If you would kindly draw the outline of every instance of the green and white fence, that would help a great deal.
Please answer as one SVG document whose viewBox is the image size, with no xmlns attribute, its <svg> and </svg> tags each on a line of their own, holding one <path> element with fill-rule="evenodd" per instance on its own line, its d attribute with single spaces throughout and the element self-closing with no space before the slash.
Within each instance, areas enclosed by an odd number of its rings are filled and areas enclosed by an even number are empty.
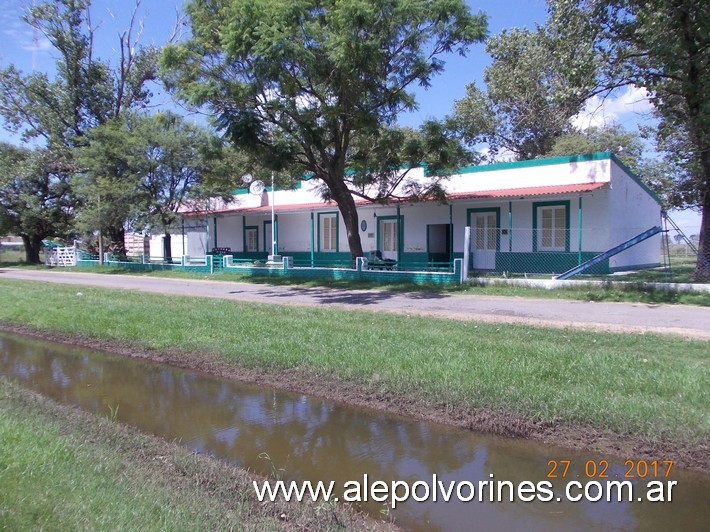
<svg viewBox="0 0 710 532">
<path fill-rule="evenodd" d="M 567 271 L 647 231 L 649 227 L 631 227 L 611 230 L 607 227 L 582 229 L 559 229 L 541 224 L 541 227 L 516 229 L 483 226 L 471 228 L 468 264 L 471 275 L 495 274 L 509 276 L 535 274 L 557 275 Z M 607 274 L 620 269 L 642 268 L 659 266 L 661 262 L 661 236 L 658 235 L 625 251 L 620 255 L 602 261 L 584 272 L 586 274 Z"/>
</svg>

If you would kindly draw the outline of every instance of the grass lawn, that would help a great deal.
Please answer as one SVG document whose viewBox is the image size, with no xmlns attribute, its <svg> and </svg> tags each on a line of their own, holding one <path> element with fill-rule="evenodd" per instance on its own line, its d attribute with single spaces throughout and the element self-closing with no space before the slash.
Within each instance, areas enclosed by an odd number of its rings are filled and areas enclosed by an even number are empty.
<svg viewBox="0 0 710 532">
<path fill-rule="evenodd" d="M 368 393 L 386 393 L 439 405 L 469 409 L 482 408 L 573 426 L 581 425 L 659 441 L 683 442 L 693 445 L 708 441 L 710 404 L 710 363 L 707 343 L 653 335 L 629 335 L 540 328 L 517 325 L 500 325 L 326 308 L 305 308 L 163 295 L 0 279 L 0 321 L 70 334 L 112 339 L 154 349 L 176 349 L 188 353 L 209 353 L 230 365 L 272 371 L 299 371 L 359 385 Z"/>
<path fill-rule="evenodd" d="M 23 246 L 0 246 L 0 266 L 20 266 L 24 265 L 25 254 Z"/>
<path fill-rule="evenodd" d="M 295 529 L 341 530 L 374 527 L 374 522 L 355 521 L 345 508 L 281 503 L 263 505 L 256 500 L 251 483 L 256 477 L 207 457 L 196 455 L 176 445 L 56 403 L 0 379 L 0 527 L 4 530 L 267 530 L 283 530 L 285 521 Z"/>
</svg>

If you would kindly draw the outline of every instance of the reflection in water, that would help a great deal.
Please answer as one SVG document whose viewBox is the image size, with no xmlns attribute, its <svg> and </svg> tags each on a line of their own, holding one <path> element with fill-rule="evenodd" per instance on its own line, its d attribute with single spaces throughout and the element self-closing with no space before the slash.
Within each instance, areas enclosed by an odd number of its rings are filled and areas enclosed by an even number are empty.
<svg viewBox="0 0 710 532">
<path fill-rule="evenodd" d="M 142 362 L 83 349 L 0 334 L 0 374 L 60 401 L 106 415 L 118 407 L 118 420 L 165 438 L 178 440 L 189 449 L 214 456 L 268 475 L 271 466 L 258 456 L 267 452 L 276 467 L 284 469 L 283 479 L 335 480 L 338 486 L 367 474 L 370 480 L 429 482 L 434 474 L 446 485 L 452 481 L 486 481 L 494 474 L 496 480 L 539 482 L 546 479 L 549 459 L 569 459 L 573 461 L 572 475 L 583 474 L 584 461 L 601 457 L 538 445 L 534 443 L 490 437 L 345 406 L 300 395 L 223 380 L 155 364 Z M 699 529 L 710 522 L 708 506 L 710 483 L 707 477 L 674 470 L 670 479 L 678 481 L 671 503 L 638 503 L 476 502 L 409 502 L 400 504 L 392 514 L 399 525 L 412 529 L 441 530 L 557 530 L 601 528 L 631 530 Z M 383 505 L 370 502 L 362 507 L 376 517 Z M 623 461 L 610 461 L 614 472 L 623 472 Z M 555 481 L 555 497 L 563 494 L 563 480 Z"/>
</svg>

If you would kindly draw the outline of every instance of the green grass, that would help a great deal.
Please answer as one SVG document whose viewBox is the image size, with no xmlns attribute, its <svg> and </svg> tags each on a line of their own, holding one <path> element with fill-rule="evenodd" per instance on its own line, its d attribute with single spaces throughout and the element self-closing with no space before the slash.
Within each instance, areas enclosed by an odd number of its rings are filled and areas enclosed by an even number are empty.
<svg viewBox="0 0 710 532">
<path fill-rule="evenodd" d="M 224 272 L 209 274 L 180 270 L 158 271 L 134 271 L 112 266 L 96 267 L 72 267 L 72 271 L 91 273 L 134 275 L 154 277 L 196 279 L 243 282 L 284 286 L 329 287 L 347 290 L 360 289 L 386 290 L 396 292 L 429 293 L 459 293 L 473 295 L 488 295 L 590 301 L 635 302 L 654 304 L 686 304 L 704 306 L 710 306 L 710 292 L 681 292 L 645 286 L 640 284 L 623 285 L 610 281 L 601 286 L 573 286 L 551 290 L 546 289 L 500 284 L 481 285 L 473 281 L 463 285 L 417 285 L 409 283 L 379 283 L 344 280 L 316 279 L 305 279 L 289 277 L 279 277 L 259 276 L 236 272 Z M 632 281 L 624 277 L 615 277 L 616 281 Z"/>
<path fill-rule="evenodd" d="M 615 276 L 620 280 L 634 282 L 646 282 L 663 283 L 667 282 L 680 283 L 694 283 L 693 274 L 694 274 L 697 260 L 695 256 L 683 257 L 685 256 L 672 256 L 670 260 L 670 273 L 663 268 L 657 268 L 641 270 Z"/>
<path fill-rule="evenodd" d="M 274 371 L 295 370 L 339 381 L 355 382 L 367 393 L 387 393 L 440 405 L 464 408 L 485 408 L 573 426 L 583 425 L 629 435 L 695 444 L 707 440 L 710 397 L 708 343 L 653 335 L 629 335 L 478 323 L 358 311 L 256 304 L 38 283 L 0 280 L 0 321 L 67 333 L 113 339 L 155 349 L 176 349 L 188 353 L 211 353 L 230 365 Z"/>
<path fill-rule="evenodd" d="M 30 264 L 25 261 L 26 257 L 24 247 L 8 246 L 0 246 L 0 267 L 17 267 L 33 269 L 44 268 L 44 264 L 38 265 Z M 44 255 L 43 251 L 40 251 L 40 260 L 44 262 Z"/>
<path fill-rule="evenodd" d="M 197 456 L 175 445 L 52 402 L 0 379 L 0 529 L 7 530 L 232 530 L 283 530 L 282 512 L 286 514 L 295 529 L 342 529 L 340 524 L 348 521 L 346 509 L 340 508 L 318 513 L 313 506 L 281 503 L 264 506 L 257 501 L 251 486 L 251 478 L 247 473 L 205 457 Z"/>
<path fill-rule="evenodd" d="M 23 247 L 18 247 L 0 246 L 0 266 L 19 266 L 24 264 L 25 254 Z"/>
<path fill-rule="evenodd" d="M 684 292 L 644 285 L 642 282 L 634 283 L 630 279 L 618 278 L 614 281 L 627 281 L 633 284 L 621 284 L 617 282 L 607 280 L 603 285 L 597 286 L 588 285 L 584 286 L 574 286 L 552 289 L 537 288 L 502 284 L 476 285 L 474 280 L 473 286 L 467 288 L 466 293 L 477 293 L 483 295 L 510 296 L 552 299 L 638 303 L 657 304 L 681 304 L 703 306 L 710 306 L 710 292 Z"/>
</svg>

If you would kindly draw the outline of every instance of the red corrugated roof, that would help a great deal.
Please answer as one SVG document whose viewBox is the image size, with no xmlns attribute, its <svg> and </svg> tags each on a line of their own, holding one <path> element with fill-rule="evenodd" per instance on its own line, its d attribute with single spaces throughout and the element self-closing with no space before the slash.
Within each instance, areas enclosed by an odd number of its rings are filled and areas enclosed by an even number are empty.
<svg viewBox="0 0 710 532">
<path fill-rule="evenodd" d="M 586 183 L 580 184 L 558 185 L 504 189 L 468 192 L 462 192 L 447 194 L 447 198 L 452 199 L 496 198 L 513 198 L 529 196 L 564 194 L 587 192 L 599 189 L 608 185 L 607 181 L 599 183 Z"/>
<path fill-rule="evenodd" d="M 485 198 L 516 198 L 524 196 L 532 196 L 579 193 L 592 191 L 608 186 L 607 182 L 591 183 L 530 187 L 469 192 L 462 192 L 447 194 L 447 198 L 451 200 Z M 277 213 L 316 209 L 337 209 L 336 202 L 319 202 L 299 204 L 276 204 L 273 210 Z M 271 205 L 255 207 L 235 207 L 226 206 L 221 209 L 207 211 L 211 214 L 229 212 L 238 213 L 271 213 Z M 358 197 L 355 201 L 356 205 L 375 204 Z M 200 212 L 184 213 L 188 215 L 200 215 L 206 212 Z"/>
</svg>

